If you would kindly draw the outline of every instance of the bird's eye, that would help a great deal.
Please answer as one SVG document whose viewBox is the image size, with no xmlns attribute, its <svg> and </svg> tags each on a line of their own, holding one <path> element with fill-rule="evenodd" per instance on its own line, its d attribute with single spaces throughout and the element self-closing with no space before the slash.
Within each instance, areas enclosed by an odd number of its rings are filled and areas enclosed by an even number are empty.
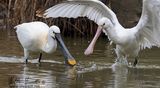
<svg viewBox="0 0 160 88">
<path fill-rule="evenodd" d="M 55 34 L 54 30 L 53 33 L 54 34 Z"/>
<path fill-rule="evenodd" d="M 55 34 L 54 31 L 51 35 L 54 40 L 55 38 Z"/>
<path fill-rule="evenodd" d="M 105 24 L 106 23 L 103 23 L 103 27 Z"/>
</svg>

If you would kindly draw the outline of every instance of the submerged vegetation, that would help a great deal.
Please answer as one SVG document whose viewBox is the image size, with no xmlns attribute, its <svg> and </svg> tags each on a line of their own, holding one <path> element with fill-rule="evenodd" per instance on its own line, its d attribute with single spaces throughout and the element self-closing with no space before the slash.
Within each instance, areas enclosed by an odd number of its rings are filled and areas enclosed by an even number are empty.
<svg viewBox="0 0 160 88">
<path fill-rule="evenodd" d="M 81 36 L 89 37 L 94 35 L 96 31 L 97 26 L 94 22 L 89 20 L 86 18 L 69 19 L 67 18 L 55 18 L 57 19 L 50 18 L 46 19 L 42 18 L 36 16 L 36 12 L 40 12 L 64 0 L 0 0 L 0 29 L 7 30 L 9 35 L 13 35 L 15 34 L 13 29 L 15 25 L 26 22 L 37 21 L 42 21 L 48 24 L 49 25 L 56 25 L 60 27 L 63 34 L 66 36 L 74 37 L 78 36 L 82 37 Z M 122 6 L 121 2 L 127 1 L 123 0 L 120 0 L 118 4 L 116 1 L 117 0 L 100 0 L 103 2 L 108 6 L 112 8 L 116 13 L 116 14 L 120 14 L 119 13 L 117 6 L 122 7 L 121 4 Z M 121 9 L 122 12 L 126 13 L 127 10 L 125 9 Z M 133 21 L 132 24 L 133 25 L 136 21 L 135 16 Z M 136 0 L 133 2 L 137 3 L 140 0 Z M 124 21 L 124 20 L 120 18 L 120 23 L 122 20 L 124 24 Z M 136 10 L 137 13 L 136 14 L 141 11 Z M 123 25 L 125 26 L 129 26 L 125 24 Z M 129 21 L 125 22 L 125 23 L 129 23 L 127 22 Z M 130 0 L 127 2 L 132 1 Z M 136 5 L 138 4 L 134 4 Z M 84 24 L 85 22 L 85 26 Z"/>
</svg>

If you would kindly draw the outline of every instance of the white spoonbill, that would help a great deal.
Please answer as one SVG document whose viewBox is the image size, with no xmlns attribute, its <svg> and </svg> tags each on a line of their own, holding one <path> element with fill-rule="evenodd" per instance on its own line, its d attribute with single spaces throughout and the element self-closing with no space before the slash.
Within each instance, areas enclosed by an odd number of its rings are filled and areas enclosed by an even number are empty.
<svg viewBox="0 0 160 88">
<path fill-rule="evenodd" d="M 63 2 L 52 7 L 45 11 L 44 16 L 45 18 L 52 17 L 54 18 L 61 17 L 75 18 L 80 17 L 88 17 L 88 19 L 92 20 L 99 25 L 95 36 L 87 49 L 86 48 L 85 55 L 88 55 L 92 53 L 93 53 L 94 46 L 102 30 L 109 38 L 112 42 L 116 44 L 116 48 L 115 50 L 117 57 L 116 61 L 120 63 L 125 63 L 123 64 L 128 65 L 127 58 L 135 58 L 134 67 L 137 63 L 137 60 L 138 52 L 146 48 L 150 48 L 153 46 L 160 47 L 160 0 L 143 0 L 143 6 L 141 18 L 136 26 L 132 28 L 125 28 L 121 26 L 117 18 L 115 13 L 104 4 L 98 0 L 68 0 L 64 2 Z"/>
<path fill-rule="evenodd" d="M 64 43 L 61 37 L 60 33 L 60 29 L 56 26 L 52 26 L 50 27 L 46 24 L 42 22 L 40 22 L 36 21 L 38 22 L 23 23 L 19 25 L 18 25 L 14 28 L 18 29 L 16 31 L 18 39 L 24 49 L 24 56 L 26 63 L 27 63 L 29 56 L 29 51 L 31 51 L 40 52 L 39 63 L 40 61 L 42 56 L 42 52 L 51 53 L 55 51 L 57 47 L 57 41 L 60 46 L 62 53 L 64 54 L 65 60 L 69 65 L 75 65 L 76 63 L 75 59 L 72 56 L 69 52 Z"/>
</svg>

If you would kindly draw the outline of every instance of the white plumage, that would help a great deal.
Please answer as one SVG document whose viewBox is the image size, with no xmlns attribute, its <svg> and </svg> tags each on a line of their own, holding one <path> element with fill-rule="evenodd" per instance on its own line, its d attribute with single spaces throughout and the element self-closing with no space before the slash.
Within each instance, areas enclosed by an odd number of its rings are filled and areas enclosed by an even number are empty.
<svg viewBox="0 0 160 88">
<path fill-rule="evenodd" d="M 56 50 L 57 46 L 57 41 L 53 39 L 52 38 L 50 34 L 49 36 L 49 30 L 50 28 L 45 23 L 39 22 L 33 22 L 29 23 L 24 23 L 16 26 L 17 30 L 16 31 L 18 39 L 25 50 L 36 51 L 40 51 L 40 52 L 42 51 L 47 53 L 51 53 Z M 59 30 L 58 26 L 57 29 L 58 30 Z"/>
<path fill-rule="evenodd" d="M 59 43 L 62 49 L 62 53 L 63 52 L 66 59 L 66 60 L 70 59 L 70 60 L 74 61 L 73 57 L 72 57 L 63 43 L 63 42 L 60 36 L 60 29 L 56 26 L 52 26 L 50 27 L 46 24 L 42 22 L 32 22 L 28 23 L 24 23 L 16 26 L 15 28 L 17 29 L 16 31 L 18 39 L 24 49 L 24 57 L 26 61 L 26 63 L 29 57 L 29 52 L 31 51 L 43 53 L 41 52 L 50 53 L 51 53 L 55 51 L 57 47 L 57 42 L 58 40 L 58 45 Z M 40 61 L 42 54 L 41 54 L 39 59 L 39 63 Z M 75 63 L 74 64 L 75 66 Z"/>
<path fill-rule="evenodd" d="M 114 12 L 111 10 L 101 2 L 98 0 L 68 0 L 64 2 L 63 2 L 52 7 L 47 10 L 46 11 L 44 15 L 46 17 L 54 17 L 52 18 L 61 17 L 75 18 L 80 17 L 87 17 L 91 20 L 92 20 L 99 25 L 97 32 L 94 38 L 89 46 L 85 52 L 86 55 L 92 54 L 95 43 L 99 36 L 102 30 L 105 34 L 106 33 L 111 41 L 116 44 L 116 48 L 115 51 L 117 55 L 117 62 L 121 62 L 127 64 L 128 64 L 126 59 L 129 58 L 135 58 L 138 56 L 138 52 L 143 49 L 148 48 L 152 48 L 150 47 L 155 46 L 160 47 L 160 37 L 159 39 L 160 33 L 160 7 L 160 0 L 143 0 L 143 8 L 141 17 L 138 23 L 135 27 L 131 28 L 126 28 L 126 29 L 122 26 L 120 24 Z M 136 66 L 136 61 L 135 64 Z"/>
</svg>

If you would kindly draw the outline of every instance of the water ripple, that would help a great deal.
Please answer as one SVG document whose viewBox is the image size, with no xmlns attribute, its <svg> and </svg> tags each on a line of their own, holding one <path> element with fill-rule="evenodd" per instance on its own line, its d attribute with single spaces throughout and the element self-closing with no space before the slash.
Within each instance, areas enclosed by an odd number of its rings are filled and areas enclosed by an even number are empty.
<svg viewBox="0 0 160 88">
<path fill-rule="evenodd" d="M 14 56 L 12 57 L 0 57 L 0 62 L 11 63 L 24 63 L 24 61 L 23 57 L 21 58 Z M 63 64 L 63 62 L 51 60 L 41 60 L 41 62 L 48 63 L 61 64 Z M 28 60 L 29 63 L 38 63 L 38 59 L 31 59 L 33 60 Z"/>
</svg>

